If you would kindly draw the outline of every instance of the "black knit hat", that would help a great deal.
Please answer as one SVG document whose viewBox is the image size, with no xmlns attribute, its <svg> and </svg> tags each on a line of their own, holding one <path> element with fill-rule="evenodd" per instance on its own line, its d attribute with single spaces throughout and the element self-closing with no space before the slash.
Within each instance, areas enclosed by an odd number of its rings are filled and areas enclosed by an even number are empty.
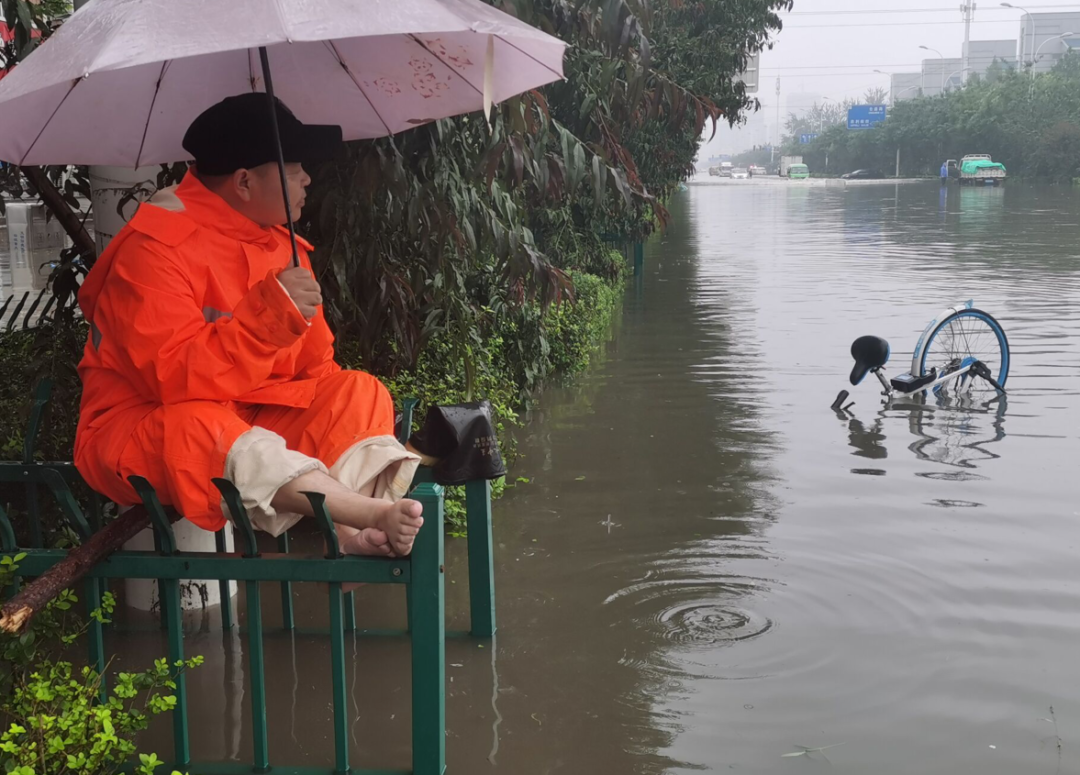
<svg viewBox="0 0 1080 775">
<path fill-rule="evenodd" d="M 183 148 L 194 156 L 197 169 L 205 175 L 226 175 L 240 169 L 249 169 L 277 160 L 268 99 L 264 93 L 246 93 L 225 99 L 200 114 L 189 127 L 183 139 Z M 306 125 L 299 121 L 280 99 L 275 99 L 275 105 L 285 163 L 312 163 L 332 159 L 342 144 L 341 128 L 333 125 Z"/>
</svg>

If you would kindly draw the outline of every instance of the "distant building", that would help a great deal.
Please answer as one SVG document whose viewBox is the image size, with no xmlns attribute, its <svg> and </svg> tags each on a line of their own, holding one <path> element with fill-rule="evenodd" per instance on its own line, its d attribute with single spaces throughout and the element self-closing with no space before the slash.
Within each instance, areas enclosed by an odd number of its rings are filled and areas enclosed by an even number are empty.
<svg viewBox="0 0 1080 775">
<path fill-rule="evenodd" d="M 921 72 L 895 73 L 890 76 L 890 102 L 894 104 L 899 101 L 916 98 L 920 95 L 923 82 L 923 76 Z"/>
<path fill-rule="evenodd" d="M 1019 40 L 1020 62 L 1027 66 L 1038 52 L 1038 59 L 1034 65 L 1035 72 L 1048 72 L 1070 48 L 1080 46 L 1080 12 L 1059 12 L 1055 13 L 1038 13 L 1022 16 Z M 1072 32 L 1079 33 L 1062 40 L 1053 40 L 1059 36 Z"/>
<path fill-rule="evenodd" d="M 968 60 L 969 76 L 976 74 L 983 77 L 995 61 L 1010 68 L 1015 68 L 1017 60 L 1017 49 L 1018 45 L 1016 40 L 979 40 L 970 42 L 966 45 Z"/>
<path fill-rule="evenodd" d="M 941 94 L 943 90 L 947 91 L 962 85 L 962 60 L 958 58 L 935 58 L 922 60 L 922 92 L 924 96 L 936 96 Z"/>
</svg>

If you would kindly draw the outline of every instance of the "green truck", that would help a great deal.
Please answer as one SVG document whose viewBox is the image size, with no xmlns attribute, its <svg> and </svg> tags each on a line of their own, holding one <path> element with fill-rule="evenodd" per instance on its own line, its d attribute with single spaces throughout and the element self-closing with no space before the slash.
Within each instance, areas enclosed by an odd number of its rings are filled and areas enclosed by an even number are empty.
<svg viewBox="0 0 1080 775">
<path fill-rule="evenodd" d="M 948 160 L 946 164 L 950 178 L 956 178 L 961 185 L 984 185 L 997 186 L 1003 184 L 1006 178 L 1006 170 L 1003 164 L 992 161 L 990 155 L 982 154 L 965 155 L 959 162 L 955 160 Z"/>
</svg>

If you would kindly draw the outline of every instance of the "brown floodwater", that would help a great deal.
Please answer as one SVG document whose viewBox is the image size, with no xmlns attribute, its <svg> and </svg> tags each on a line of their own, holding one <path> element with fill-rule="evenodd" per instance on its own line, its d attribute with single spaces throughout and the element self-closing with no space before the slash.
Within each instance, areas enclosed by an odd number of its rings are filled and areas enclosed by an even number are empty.
<svg viewBox="0 0 1080 775">
<path fill-rule="evenodd" d="M 448 772 L 533 774 L 788 773 L 1001 775 L 1080 772 L 1080 385 L 1080 193 L 1066 188 L 940 189 L 936 183 L 833 188 L 706 184 L 676 195 L 669 230 L 648 244 L 644 274 L 631 284 L 614 334 L 591 370 L 570 386 L 549 389 L 523 424 L 515 476 L 529 477 L 494 507 L 499 632 L 494 642 L 448 641 Z M 828 409 L 850 370 L 848 346 L 860 334 L 876 333 L 892 342 L 892 373 L 903 372 L 920 330 L 941 309 L 968 298 L 1001 320 L 1013 348 L 1008 400 L 985 404 L 943 399 L 885 405 L 870 381 L 852 390 L 851 418 Z M 267 637 L 271 762 L 328 766 L 333 760 L 328 644 L 309 630 L 327 623 L 325 593 L 313 587 L 300 593 L 300 633 L 273 632 Z M 220 633 L 216 611 L 191 618 L 187 650 L 208 660 L 190 676 L 194 758 L 251 761 L 243 635 Z M 409 759 L 408 643 L 392 636 L 348 639 L 355 766 L 404 767 Z M 357 595 L 361 626 L 401 626 L 401 590 L 366 588 Z M 463 543 L 448 540 L 449 627 L 464 627 L 467 599 Z M 127 665 L 165 651 L 158 632 L 147 626 L 112 640 Z M 274 585 L 263 590 L 269 624 L 280 621 Z M 167 724 L 152 735 L 163 755 L 169 753 Z"/>
</svg>

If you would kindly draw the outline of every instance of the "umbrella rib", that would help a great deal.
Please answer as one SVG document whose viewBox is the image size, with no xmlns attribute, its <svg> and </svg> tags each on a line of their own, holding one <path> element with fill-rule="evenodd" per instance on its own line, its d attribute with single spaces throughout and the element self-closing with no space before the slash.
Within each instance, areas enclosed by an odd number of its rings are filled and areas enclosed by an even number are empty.
<svg viewBox="0 0 1080 775">
<path fill-rule="evenodd" d="M 394 134 L 385 119 L 382 117 L 374 103 L 368 95 L 353 72 L 345 62 L 334 44 L 332 40 L 325 41 L 326 46 L 332 53 L 338 63 L 347 74 L 369 105 L 376 116 L 382 124 L 388 135 Z"/>
<path fill-rule="evenodd" d="M 565 79 L 565 75 L 560 73 L 548 65 L 522 49 L 507 39 L 501 36 L 494 36 L 500 41 L 510 46 L 539 65 L 555 75 L 560 80 Z"/>
<path fill-rule="evenodd" d="M 153 112 L 157 98 L 160 92 L 162 81 L 171 60 L 165 60 L 162 65 L 161 71 L 157 80 L 154 94 L 152 98 L 142 136 L 138 153 L 136 159 L 135 168 L 141 166 L 142 156 L 146 140 L 148 134 L 149 124 L 152 119 Z"/>
<path fill-rule="evenodd" d="M 426 52 L 437 59 L 449 71 L 455 74 L 459 77 L 479 94 L 482 96 L 483 92 L 472 83 L 462 74 L 456 70 L 450 65 L 440 56 L 429 48 L 413 34 L 408 34 L 405 36 L 412 40 L 421 48 Z"/>
<path fill-rule="evenodd" d="M 18 166 L 25 166 L 25 161 L 32 151 L 41 137 L 49 126 L 49 125 L 64 103 L 74 90 L 84 79 L 80 78 L 74 80 L 71 86 L 57 105 L 49 117 L 44 123 L 33 141 L 22 156 L 19 162 Z"/>
</svg>

